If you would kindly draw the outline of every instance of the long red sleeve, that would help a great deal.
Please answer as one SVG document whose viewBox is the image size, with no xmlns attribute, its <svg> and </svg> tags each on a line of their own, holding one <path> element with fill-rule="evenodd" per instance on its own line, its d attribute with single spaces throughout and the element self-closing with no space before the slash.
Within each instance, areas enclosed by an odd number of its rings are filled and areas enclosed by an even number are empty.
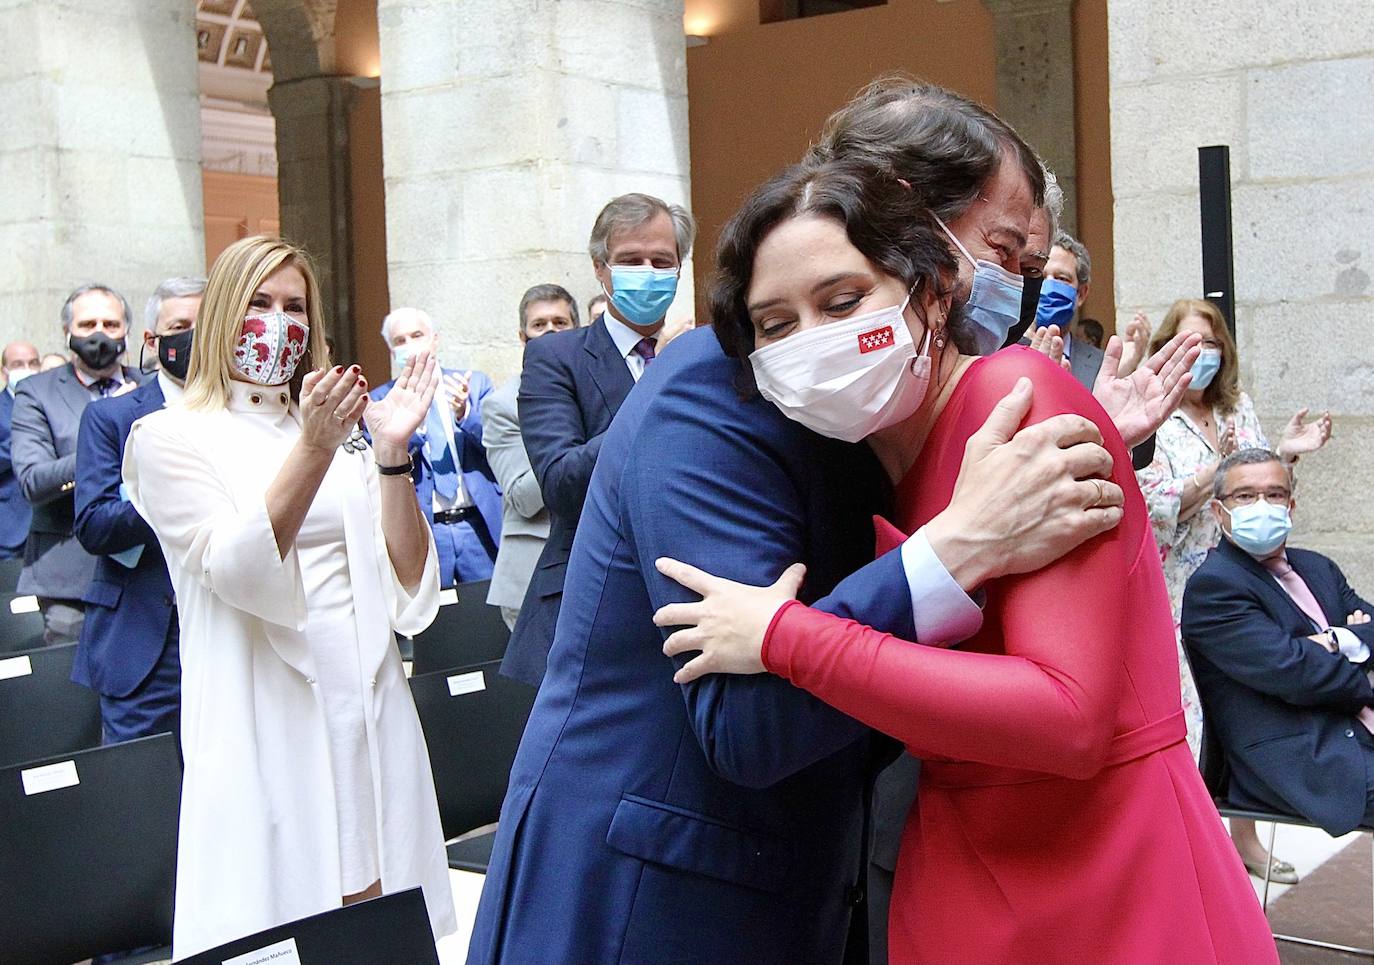
<svg viewBox="0 0 1374 965">
<path fill-rule="evenodd" d="M 1033 574 L 999 580 L 988 586 L 984 629 L 960 651 L 918 645 L 794 603 L 780 610 L 764 642 L 763 659 L 767 668 L 862 722 L 904 741 L 916 756 L 938 757 L 1032 770 L 1082 779 L 1097 773 L 1106 758 L 1115 727 L 1123 642 L 1130 605 L 1131 572 L 1137 558 L 1144 527 L 1136 522 L 1088 542 L 1061 560 Z M 1038 362 L 1014 359 L 994 367 L 988 358 L 965 376 L 980 381 L 941 417 L 955 420 L 938 444 L 924 452 L 918 489 L 949 491 L 957 475 L 965 441 L 1019 374 L 1033 374 L 1037 400 L 1028 422 L 1075 409 L 1091 417 L 1120 443 L 1100 407 L 1084 405 L 1082 388 L 1045 375 Z M 1113 447 L 1118 485 L 1131 469 L 1123 446 Z"/>
</svg>

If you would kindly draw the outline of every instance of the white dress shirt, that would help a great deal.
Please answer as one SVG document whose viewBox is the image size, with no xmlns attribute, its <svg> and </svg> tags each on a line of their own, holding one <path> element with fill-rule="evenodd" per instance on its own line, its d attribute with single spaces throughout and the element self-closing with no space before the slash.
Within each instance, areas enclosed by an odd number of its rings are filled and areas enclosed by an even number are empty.
<svg viewBox="0 0 1374 965">
<path fill-rule="evenodd" d="M 607 330 L 618 350 L 624 359 L 633 379 L 637 382 L 643 375 L 645 368 L 645 360 L 633 352 L 634 347 L 645 337 L 614 317 L 608 308 L 603 314 Z M 657 341 L 657 331 L 655 334 L 647 337 Z"/>
</svg>

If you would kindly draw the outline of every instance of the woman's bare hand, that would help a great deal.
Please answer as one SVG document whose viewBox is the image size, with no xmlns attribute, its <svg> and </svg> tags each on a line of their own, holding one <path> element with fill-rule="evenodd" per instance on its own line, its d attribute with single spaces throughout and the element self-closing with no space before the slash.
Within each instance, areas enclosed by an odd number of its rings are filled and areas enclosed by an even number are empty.
<svg viewBox="0 0 1374 965">
<path fill-rule="evenodd" d="M 341 365 L 329 370 L 314 370 L 303 378 L 299 404 L 302 423 L 301 439 L 303 443 L 313 449 L 331 451 L 339 447 L 348 438 L 367 405 L 367 381 L 361 376 L 359 367 L 355 365 L 345 370 Z"/>
<path fill-rule="evenodd" d="M 784 603 L 795 598 L 804 578 L 805 566 L 799 563 L 789 566 L 774 584 L 762 587 L 746 585 L 714 576 L 694 566 L 668 558 L 659 558 L 655 564 L 659 572 L 702 596 L 700 602 L 669 604 L 659 609 L 654 616 L 656 626 L 683 626 L 667 638 L 662 651 L 671 657 L 696 651 L 701 651 L 674 674 L 674 683 L 686 684 L 708 673 L 755 674 L 765 671 L 761 656 L 762 646 L 768 628 L 776 612 Z"/>
</svg>

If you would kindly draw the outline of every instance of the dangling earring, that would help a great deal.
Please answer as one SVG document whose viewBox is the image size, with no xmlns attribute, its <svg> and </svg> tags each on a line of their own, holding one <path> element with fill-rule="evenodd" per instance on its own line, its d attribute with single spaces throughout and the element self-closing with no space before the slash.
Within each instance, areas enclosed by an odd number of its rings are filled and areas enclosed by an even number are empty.
<svg viewBox="0 0 1374 965">
<path fill-rule="evenodd" d="M 937 351 L 941 351 L 944 349 L 946 342 L 945 332 L 944 328 L 941 328 L 934 337 L 934 340 Z M 944 319 L 937 319 L 937 323 L 943 323 Z"/>
</svg>

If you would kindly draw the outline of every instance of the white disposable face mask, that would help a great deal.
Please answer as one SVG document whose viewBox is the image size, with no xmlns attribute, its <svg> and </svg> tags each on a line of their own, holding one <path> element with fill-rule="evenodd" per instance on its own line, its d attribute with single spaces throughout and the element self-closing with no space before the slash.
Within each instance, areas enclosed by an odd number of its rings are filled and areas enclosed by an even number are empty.
<svg viewBox="0 0 1374 965">
<path fill-rule="evenodd" d="M 881 429 L 900 422 L 916 411 L 925 397 L 930 379 L 931 361 L 926 352 L 931 337 L 929 328 L 918 353 L 903 316 L 910 296 L 897 305 L 844 320 L 824 324 L 755 350 L 749 358 L 760 393 L 787 416 L 819 434 L 854 443 Z"/>
</svg>

